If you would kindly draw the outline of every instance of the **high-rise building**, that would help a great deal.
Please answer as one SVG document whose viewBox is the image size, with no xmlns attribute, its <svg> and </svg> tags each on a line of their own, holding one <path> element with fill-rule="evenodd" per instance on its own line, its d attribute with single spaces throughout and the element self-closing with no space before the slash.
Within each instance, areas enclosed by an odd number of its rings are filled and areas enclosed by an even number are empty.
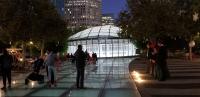
<svg viewBox="0 0 200 97">
<path fill-rule="evenodd" d="M 59 14 L 64 17 L 65 10 L 64 9 L 64 0 L 50 0 L 56 8 Z"/>
<path fill-rule="evenodd" d="M 106 14 L 103 14 L 102 17 L 102 25 L 115 25 L 114 14 L 110 13 Z"/>
<path fill-rule="evenodd" d="M 101 25 L 101 5 L 102 1 L 100 0 L 65 0 L 65 16 L 66 22 L 67 22 L 69 27 L 71 28 L 88 27 L 96 26 Z"/>
</svg>

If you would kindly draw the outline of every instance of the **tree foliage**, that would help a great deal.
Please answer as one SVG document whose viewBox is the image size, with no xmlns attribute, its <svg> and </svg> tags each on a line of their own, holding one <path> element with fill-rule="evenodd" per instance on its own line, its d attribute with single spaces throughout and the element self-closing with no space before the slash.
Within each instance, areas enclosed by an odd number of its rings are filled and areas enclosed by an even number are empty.
<svg viewBox="0 0 200 97">
<path fill-rule="evenodd" d="M 164 37 L 176 37 L 178 36 L 189 40 L 199 32 L 200 23 L 198 19 L 194 21 L 194 14 L 198 15 L 199 12 L 200 14 L 200 1 L 198 0 L 127 0 L 128 3 L 127 10 L 121 12 L 119 17 L 118 24 L 122 29 L 122 36 L 129 37 L 133 39 L 133 41 L 138 42 L 144 42 L 148 40 L 153 38 Z"/>
<path fill-rule="evenodd" d="M 54 6 L 50 3 L 50 0 L 1 0 L 0 3 L 0 14 L 1 12 L 0 19 L 0 24 L 1 32 L 0 36 L 2 40 L 15 42 L 16 41 L 22 41 L 26 42 L 32 40 L 30 41 L 39 42 L 45 40 L 45 42 L 52 41 L 59 41 L 64 39 L 68 36 L 68 32 L 65 31 L 66 25 L 64 21 L 59 15 L 57 11 Z"/>
</svg>

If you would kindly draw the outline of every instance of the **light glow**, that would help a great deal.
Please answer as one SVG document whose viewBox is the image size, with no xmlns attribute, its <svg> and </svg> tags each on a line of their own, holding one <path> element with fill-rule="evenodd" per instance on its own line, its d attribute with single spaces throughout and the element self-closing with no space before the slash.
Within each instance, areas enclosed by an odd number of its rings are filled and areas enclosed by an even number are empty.
<svg viewBox="0 0 200 97">
<path fill-rule="evenodd" d="M 33 88 L 35 84 L 32 80 L 31 85 Z"/>
<path fill-rule="evenodd" d="M 33 42 L 32 41 L 29 42 L 32 46 Z"/>
<path fill-rule="evenodd" d="M 0 97 L 5 97 L 5 92 L 2 90 L 0 90 Z"/>
<path fill-rule="evenodd" d="M 141 78 L 141 74 L 137 73 L 139 72 L 133 71 L 131 74 L 134 78 L 136 82 L 141 83 L 145 81 Z"/>
<path fill-rule="evenodd" d="M 13 83 L 14 86 L 16 83 L 15 79 L 12 83 Z"/>
<path fill-rule="evenodd" d="M 22 62 L 23 60 L 23 58 L 21 58 L 18 60 Z"/>
<path fill-rule="evenodd" d="M 89 28 L 79 32 L 75 34 L 68 38 L 69 42 L 68 43 L 68 51 L 66 52 L 74 54 L 76 51 L 79 44 L 81 44 L 83 48 L 83 51 L 86 51 L 86 49 L 88 53 L 93 54 L 89 52 L 92 52 L 96 53 L 98 58 L 103 57 L 120 57 L 129 56 L 133 56 L 137 55 L 136 52 L 136 47 L 128 38 L 126 39 L 122 39 L 119 35 L 120 32 L 121 34 L 121 29 L 118 27 L 111 25 L 107 25 L 103 26 L 98 26 Z"/>
</svg>

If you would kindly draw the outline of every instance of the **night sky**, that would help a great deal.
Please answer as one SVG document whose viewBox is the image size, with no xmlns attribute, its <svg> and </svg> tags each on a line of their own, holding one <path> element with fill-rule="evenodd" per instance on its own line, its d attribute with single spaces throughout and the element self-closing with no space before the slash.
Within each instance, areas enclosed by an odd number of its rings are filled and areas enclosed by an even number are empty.
<svg viewBox="0 0 200 97">
<path fill-rule="evenodd" d="M 105 13 L 114 13 L 115 17 L 116 18 L 121 10 L 125 9 L 126 7 L 126 0 L 102 0 L 102 11 L 103 15 Z"/>
</svg>

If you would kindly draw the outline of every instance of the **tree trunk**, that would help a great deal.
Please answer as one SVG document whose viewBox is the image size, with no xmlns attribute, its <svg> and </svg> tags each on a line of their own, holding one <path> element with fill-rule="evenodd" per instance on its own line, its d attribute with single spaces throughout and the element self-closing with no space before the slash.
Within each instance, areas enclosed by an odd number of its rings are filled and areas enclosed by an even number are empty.
<svg viewBox="0 0 200 97">
<path fill-rule="evenodd" d="M 44 48 L 45 42 L 46 41 L 42 40 L 41 52 L 41 56 L 44 56 Z"/>
<path fill-rule="evenodd" d="M 192 47 L 189 47 L 189 58 L 191 62 L 192 60 L 192 54 L 193 56 L 192 51 Z"/>
<path fill-rule="evenodd" d="M 24 41 L 22 43 L 22 59 L 23 65 L 25 62 L 26 50 L 26 45 Z"/>
</svg>

